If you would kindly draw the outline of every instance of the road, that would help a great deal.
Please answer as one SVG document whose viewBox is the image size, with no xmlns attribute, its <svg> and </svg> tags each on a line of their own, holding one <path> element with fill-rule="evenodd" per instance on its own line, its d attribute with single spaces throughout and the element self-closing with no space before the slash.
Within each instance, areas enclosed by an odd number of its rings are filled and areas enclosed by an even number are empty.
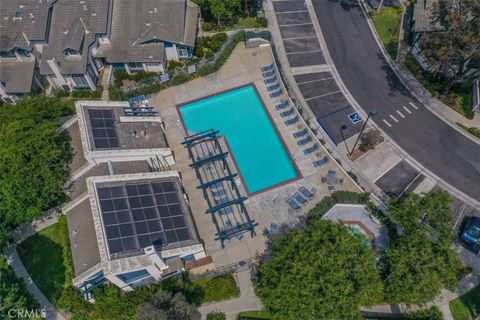
<svg viewBox="0 0 480 320">
<path fill-rule="evenodd" d="M 361 107 L 367 112 L 375 108 L 378 112 L 373 119 L 395 142 L 422 165 L 451 185 L 476 200 L 480 200 L 480 146 L 462 135 L 424 107 L 400 81 L 385 59 L 371 31 L 359 4 L 356 0 L 312 0 L 313 5 L 329 51 L 338 72 L 346 86 Z"/>
</svg>

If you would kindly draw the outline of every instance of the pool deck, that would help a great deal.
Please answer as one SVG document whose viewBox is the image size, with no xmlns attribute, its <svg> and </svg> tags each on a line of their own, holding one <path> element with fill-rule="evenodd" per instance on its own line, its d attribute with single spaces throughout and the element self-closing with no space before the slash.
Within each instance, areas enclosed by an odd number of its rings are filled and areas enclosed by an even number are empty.
<svg viewBox="0 0 480 320">
<path fill-rule="evenodd" d="M 162 91 L 150 97 L 150 104 L 156 107 L 165 124 L 167 140 L 175 156 L 176 164 L 174 169 L 179 170 L 190 204 L 197 229 L 208 254 L 212 256 L 216 268 L 252 259 L 258 254 L 264 252 L 266 239 L 261 233 L 266 226 L 269 230 L 272 222 L 278 225 L 296 223 L 299 217 L 306 214 L 317 202 L 330 193 L 326 184 L 321 184 L 321 177 L 327 175 L 328 170 L 336 170 L 338 178 L 344 178 L 344 184 L 335 189 L 361 192 L 332 160 L 320 168 L 313 167 L 313 161 L 328 154 L 320 147 L 319 152 L 306 156 L 302 150 L 310 147 L 311 143 L 302 147 L 298 146 L 292 134 L 299 130 L 298 125 L 286 126 L 284 120 L 274 106 L 287 97 L 285 93 L 277 98 L 270 98 L 263 80 L 261 66 L 272 64 L 271 52 L 269 47 L 246 49 L 241 42 L 234 51 L 224 66 L 216 73 Z M 272 118 L 300 171 L 302 178 L 251 197 L 246 201 L 246 206 L 251 218 L 260 224 L 255 228 L 257 235 L 253 237 L 246 233 L 241 241 L 235 238 L 225 243 L 225 248 L 221 248 L 219 241 L 214 240 L 216 230 L 209 214 L 205 213 L 208 207 L 201 190 L 197 189 L 198 181 L 194 170 L 188 166 L 191 162 L 188 156 L 187 151 L 181 144 L 185 135 L 176 109 L 176 105 L 243 85 L 249 83 L 254 83 Z M 298 212 L 293 212 L 285 201 L 302 185 L 315 191 L 315 197 L 311 200 Z M 244 188 L 239 181 L 239 188 Z"/>
</svg>

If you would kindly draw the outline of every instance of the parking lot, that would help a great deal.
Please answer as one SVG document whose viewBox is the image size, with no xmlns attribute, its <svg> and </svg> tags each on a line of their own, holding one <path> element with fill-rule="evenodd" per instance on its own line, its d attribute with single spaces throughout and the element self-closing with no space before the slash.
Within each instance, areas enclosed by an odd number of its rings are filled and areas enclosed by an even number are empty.
<svg viewBox="0 0 480 320">
<path fill-rule="evenodd" d="M 333 142 L 337 144 L 359 132 L 363 123 L 363 119 L 352 120 L 349 116 L 356 114 L 354 110 L 343 95 L 330 72 L 324 72 L 304 73 L 310 71 L 303 68 L 301 72 L 297 72 L 299 67 L 326 65 L 325 59 L 305 2 L 296 0 L 288 0 L 286 1 L 274 1 L 273 4 L 285 52 L 290 66 L 295 76 L 296 81 L 303 96 L 316 118 L 319 124 L 328 135 Z M 340 128 L 343 126 L 347 127 L 341 132 Z"/>
</svg>

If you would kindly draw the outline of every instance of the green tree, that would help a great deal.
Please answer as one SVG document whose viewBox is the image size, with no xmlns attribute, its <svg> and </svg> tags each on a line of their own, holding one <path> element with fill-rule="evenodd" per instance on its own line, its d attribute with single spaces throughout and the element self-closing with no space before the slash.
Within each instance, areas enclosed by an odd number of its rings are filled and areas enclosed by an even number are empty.
<svg viewBox="0 0 480 320">
<path fill-rule="evenodd" d="M 415 233 L 420 232 L 433 234 L 438 242 L 448 247 L 452 242 L 451 232 L 453 227 L 453 223 L 450 206 L 451 200 L 450 196 L 445 191 L 438 191 L 434 192 L 430 192 L 422 196 L 410 192 L 399 198 L 393 199 L 390 203 L 390 213 L 394 220 L 403 228 L 406 233 Z"/>
<path fill-rule="evenodd" d="M 267 310 L 272 313 L 274 319 L 352 319 L 361 317 L 358 312 L 360 306 L 368 306 L 381 301 L 383 297 L 383 289 L 380 277 L 376 267 L 374 251 L 363 244 L 363 237 L 353 234 L 347 227 L 323 220 L 314 219 L 309 222 L 306 228 L 294 230 L 285 235 L 273 238 L 269 254 L 259 267 L 257 293 Z"/>
<path fill-rule="evenodd" d="M 226 314 L 224 312 L 220 312 L 216 311 L 215 312 L 211 312 L 207 314 L 206 320 L 226 320 Z"/>
<path fill-rule="evenodd" d="M 432 13 L 432 23 L 437 24 L 442 30 L 438 32 L 430 32 L 423 35 L 420 44 L 423 53 L 433 61 L 440 63 L 441 67 L 438 70 L 448 69 L 453 75 L 445 87 L 442 93 L 446 96 L 451 88 L 454 84 L 463 82 L 468 78 L 475 77 L 479 74 L 472 73 L 469 64 L 475 61 L 480 62 L 480 2 L 477 0 L 439 0 L 434 3 Z"/>
<path fill-rule="evenodd" d="M 12 309 L 23 310 L 29 310 L 39 308 L 38 304 L 28 291 L 23 280 L 17 278 L 14 272 L 7 262 L 4 256 L 0 253 L 0 319 L 11 319 L 7 312 Z"/>
<path fill-rule="evenodd" d="M 58 99 L 41 96 L 23 98 L 17 105 L 6 104 L 0 107 L 0 200 L 0 219 L 4 227 L 12 228 L 42 215 L 44 211 L 59 204 L 67 198 L 62 189 L 68 177 L 69 145 L 67 137 L 59 131 L 61 117 L 72 113 L 72 106 Z"/>
<path fill-rule="evenodd" d="M 158 291 L 151 301 L 140 304 L 137 313 L 137 318 L 141 320 L 199 320 L 202 316 L 195 306 L 189 303 L 181 293 L 177 293 L 174 295 L 165 291 Z"/>
<path fill-rule="evenodd" d="M 431 241 L 426 235 L 411 233 L 399 237 L 394 241 L 390 249 L 385 252 L 381 260 L 383 272 L 386 298 L 389 303 L 401 303 L 421 305 L 430 301 L 436 297 L 444 287 L 454 291 L 458 283 L 459 271 L 461 267 L 461 263 L 453 250 L 439 246 Z"/>
</svg>

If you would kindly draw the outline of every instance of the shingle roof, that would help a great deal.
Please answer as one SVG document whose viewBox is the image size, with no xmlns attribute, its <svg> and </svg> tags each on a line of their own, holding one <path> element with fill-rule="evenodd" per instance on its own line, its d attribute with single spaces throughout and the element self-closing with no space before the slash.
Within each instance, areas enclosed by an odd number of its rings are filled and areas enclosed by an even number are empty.
<svg viewBox="0 0 480 320">
<path fill-rule="evenodd" d="M 105 57 L 108 63 L 127 62 L 162 62 L 164 58 L 164 42 L 186 45 L 191 47 L 195 46 L 195 40 L 199 9 L 197 5 L 188 0 L 147 0 L 141 1 L 115 0 L 113 5 L 112 32 L 109 43 L 101 43 L 94 55 L 98 57 Z"/>
<path fill-rule="evenodd" d="M 27 93 L 31 91 L 35 63 L 35 59 L 24 59 L 19 61 L 15 58 L 9 58 L 5 59 L 0 59 L 0 81 L 5 87 L 7 93 Z"/>
<path fill-rule="evenodd" d="M 108 11 L 110 0 L 84 0 L 80 1 L 64 0 L 59 0 L 54 4 L 51 22 L 49 40 L 43 51 L 40 69 L 40 74 L 51 74 L 52 72 L 46 60 L 54 59 L 59 64 L 61 73 L 66 75 L 73 74 L 85 74 L 88 55 L 88 49 L 95 41 L 97 35 L 107 33 Z M 79 49 L 80 55 L 66 55 L 64 50 L 68 45 Z"/>
<path fill-rule="evenodd" d="M 45 41 L 46 35 L 48 16 L 48 11 L 51 1 L 29 0 L 0 0 L 0 51 L 7 51 L 12 48 L 20 34 L 23 32 L 29 41 Z M 18 18 L 14 18 L 16 14 Z"/>
</svg>

